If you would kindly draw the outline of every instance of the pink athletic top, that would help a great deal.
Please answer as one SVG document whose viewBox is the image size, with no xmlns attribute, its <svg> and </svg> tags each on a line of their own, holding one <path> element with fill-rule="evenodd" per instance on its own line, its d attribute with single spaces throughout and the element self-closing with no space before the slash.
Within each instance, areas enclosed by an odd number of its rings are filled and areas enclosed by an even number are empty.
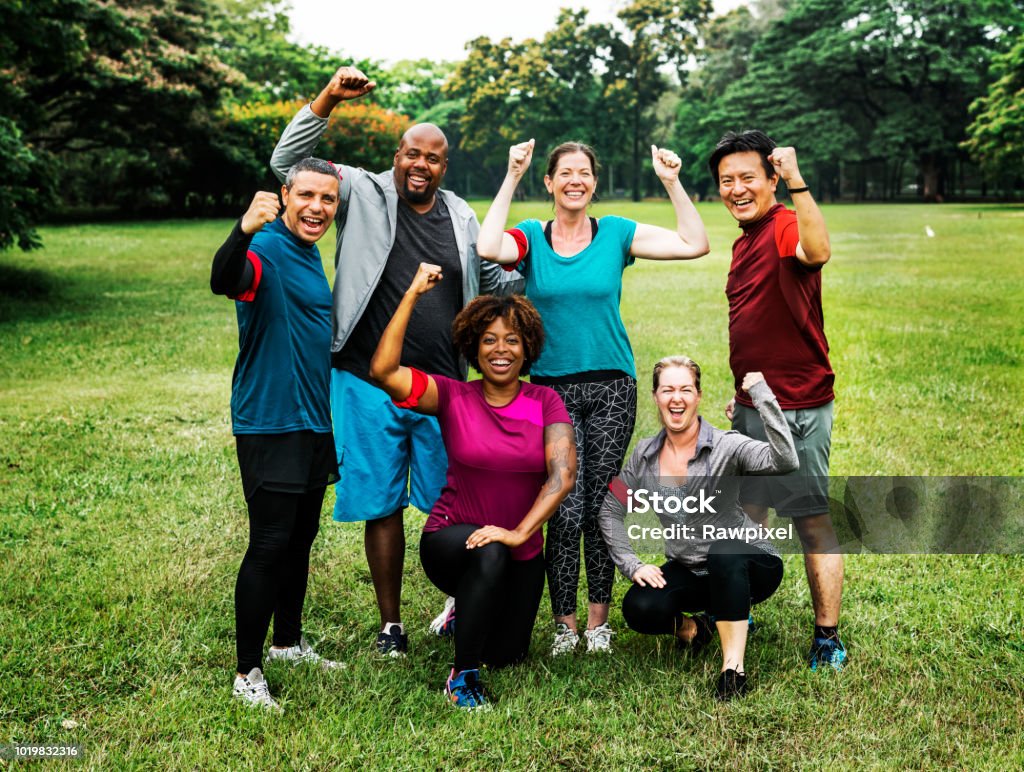
<svg viewBox="0 0 1024 772">
<path fill-rule="evenodd" d="M 494 525 L 510 530 L 515 529 L 532 506 L 548 476 L 544 449 L 544 427 L 557 423 L 572 423 L 561 399 L 551 388 L 522 382 L 520 392 L 509 405 L 498 408 L 490 406 L 483 396 L 482 381 L 462 382 L 432 374 L 438 390 L 438 420 L 449 459 L 446 484 L 424 527 L 424 532 L 433 532 L 454 524 Z M 512 550 L 513 560 L 529 560 L 539 554 L 543 546 L 543 536 L 539 528 L 523 545 Z"/>
</svg>

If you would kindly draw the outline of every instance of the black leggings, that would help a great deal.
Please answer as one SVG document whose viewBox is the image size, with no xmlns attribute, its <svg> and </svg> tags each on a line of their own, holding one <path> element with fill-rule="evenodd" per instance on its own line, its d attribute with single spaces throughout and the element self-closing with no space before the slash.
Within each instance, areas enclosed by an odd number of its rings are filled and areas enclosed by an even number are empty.
<svg viewBox="0 0 1024 772">
<path fill-rule="evenodd" d="M 494 669 L 521 662 L 527 654 L 544 584 L 544 561 L 542 555 L 526 561 L 513 560 L 508 546 L 496 542 L 470 550 L 466 548 L 466 540 L 479 526 L 468 524 L 455 524 L 437 531 L 423 534 L 420 543 L 421 561 L 426 575 L 435 586 L 456 599 L 455 649 L 455 671 L 478 668 L 482 662 Z"/>
<path fill-rule="evenodd" d="M 261 667 L 265 640 L 272 615 L 274 621 L 273 644 L 279 646 L 292 646 L 299 642 L 301 635 L 301 616 L 306 592 L 310 549 L 319 529 L 320 513 L 326 488 L 304 493 L 281 493 L 258 488 L 247 501 L 249 516 L 249 545 L 240 567 L 235 589 L 236 639 L 238 672 L 248 674 L 253 667 Z"/>
<path fill-rule="evenodd" d="M 629 376 L 617 380 L 572 384 L 556 384 L 552 387 L 561 396 L 573 423 L 576 441 L 578 472 L 575 486 L 548 523 L 546 552 L 548 583 L 553 616 L 575 615 L 577 608 L 577 595 L 580 572 L 580 544 L 582 536 L 589 602 L 597 604 L 610 604 L 615 569 L 597 519 L 610 480 L 619 472 L 634 428 L 637 398 L 636 381 Z"/>
<path fill-rule="evenodd" d="M 661 567 L 667 585 L 663 588 L 642 587 L 635 584 L 626 592 L 622 607 L 623 616 L 629 628 L 644 634 L 675 634 L 682 613 L 708 612 L 718 621 L 739 621 L 747 619 L 752 605 L 763 601 L 773 594 L 781 582 L 784 573 L 781 558 L 748 546 L 738 540 L 722 540 L 712 543 L 706 564 L 707 575 L 697 575 L 681 564 L 671 560 Z"/>
</svg>

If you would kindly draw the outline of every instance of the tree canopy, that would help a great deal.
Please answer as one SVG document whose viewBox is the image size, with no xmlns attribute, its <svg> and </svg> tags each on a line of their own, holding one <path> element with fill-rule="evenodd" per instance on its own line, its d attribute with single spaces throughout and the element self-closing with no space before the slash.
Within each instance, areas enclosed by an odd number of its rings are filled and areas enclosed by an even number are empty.
<svg viewBox="0 0 1024 772">
<path fill-rule="evenodd" d="M 723 130 L 757 126 L 798 149 L 805 174 L 823 197 L 891 198 L 912 191 L 928 201 L 967 191 L 984 174 L 1006 192 L 1020 186 L 1023 175 L 1024 2 L 1020 0 L 758 0 L 715 18 L 710 0 L 625 0 L 611 23 L 591 23 L 585 11 L 562 9 L 553 27 L 525 40 L 475 38 L 462 62 L 402 61 L 386 67 L 374 61 L 352 61 L 341 52 L 292 43 L 288 0 L 0 0 L 4 24 L 0 34 L 0 249 L 37 247 L 36 223 L 76 207 L 163 216 L 236 212 L 257 186 L 273 185 L 266 161 L 281 129 L 300 104 L 314 96 L 341 64 L 355 64 L 379 83 L 369 98 L 340 107 L 320 152 L 337 160 L 378 169 L 388 165 L 398 136 L 413 120 L 435 122 L 448 134 L 451 149 L 447 184 L 464 194 L 491 195 L 502 179 L 509 144 L 534 137 L 540 152 L 571 138 L 594 145 L 602 159 L 602 193 L 660 194 L 645 149 L 652 143 L 672 146 L 684 157 L 684 183 L 698 195 L 713 192 L 704 162 Z M 542 164 L 536 163 L 519 192 L 541 193 Z"/>
</svg>

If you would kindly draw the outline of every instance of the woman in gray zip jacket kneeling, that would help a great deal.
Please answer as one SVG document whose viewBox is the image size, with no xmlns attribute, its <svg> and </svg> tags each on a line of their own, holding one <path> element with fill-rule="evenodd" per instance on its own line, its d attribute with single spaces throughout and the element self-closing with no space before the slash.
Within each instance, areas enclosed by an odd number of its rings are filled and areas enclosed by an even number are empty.
<svg viewBox="0 0 1024 772">
<path fill-rule="evenodd" d="M 669 356 L 657 362 L 653 374 L 653 394 L 663 428 L 656 437 L 641 440 L 619 476 L 612 480 L 598 519 L 613 560 L 621 572 L 634 582 L 623 600 L 622 614 L 629 627 L 643 634 L 674 634 L 681 645 L 697 651 L 710 641 L 716 627 L 722 642 L 723 661 L 715 695 L 724 701 L 747 693 L 747 681 L 743 663 L 750 607 L 770 597 L 781 583 L 784 568 L 777 551 L 755 522 L 745 515 L 738 503 L 740 475 L 786 473 L 799 466 L 793 440 L 776 398 L 759 372 L 748 373 L 742 383 L 764 423 L 769 442 L 756 441 L 738 432 L 717 430 L 699 415 L 701 389 L 699 365 L 685 356 Z M 653 510 L 661 523 L 667 561 L 663 566 L 642 563 L 631 545 L 624 520 L 627 512 L 640 512 Z M 743 539 L 726 537 L 742 533 Z"/>
</svg>

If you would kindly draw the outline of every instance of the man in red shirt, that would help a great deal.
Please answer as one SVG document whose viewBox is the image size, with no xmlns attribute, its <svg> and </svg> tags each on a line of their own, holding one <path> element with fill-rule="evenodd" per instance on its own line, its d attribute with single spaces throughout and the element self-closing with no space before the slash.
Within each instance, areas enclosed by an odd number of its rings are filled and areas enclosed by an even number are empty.
<svg viewBox="0 0 1024 772">
<path fill-rule="evenodd" d="M 729 302 L 730 363 L 738 391 L 725 411 L 737 431 L 765 441 L 763 426 L 747 395 L 739 388 L 745 372 L 761 371 L 776 394 L 794 438 L 801 467 L 790 475 L 767 482 L 750 480 L 740 497 L 748 514 L 764 521 L 770 504 L 781 517 L 792 517 L 804 550 L 805 566 L 815 613 L 815 629 L 810 655 L 811 669 L 827 664 L 840 671 L 847 654 L 837 631 L 841 600 L 844 563 L 830 519 L 828 501 L 828 471 L 832 421 L 834 374 L 830 365 L 821 304 L 821 269 L 832 255 L 825 221 L 799 171 L 794 148 L 778 146 L 760 130 L 724 134 L 708 161 L 722 200 L 744 233 L 735 241 L 726 291 Z M 777 202 L 776 189 L 781 177 L 789 191 L 795 211 Z"/>
</svg>

